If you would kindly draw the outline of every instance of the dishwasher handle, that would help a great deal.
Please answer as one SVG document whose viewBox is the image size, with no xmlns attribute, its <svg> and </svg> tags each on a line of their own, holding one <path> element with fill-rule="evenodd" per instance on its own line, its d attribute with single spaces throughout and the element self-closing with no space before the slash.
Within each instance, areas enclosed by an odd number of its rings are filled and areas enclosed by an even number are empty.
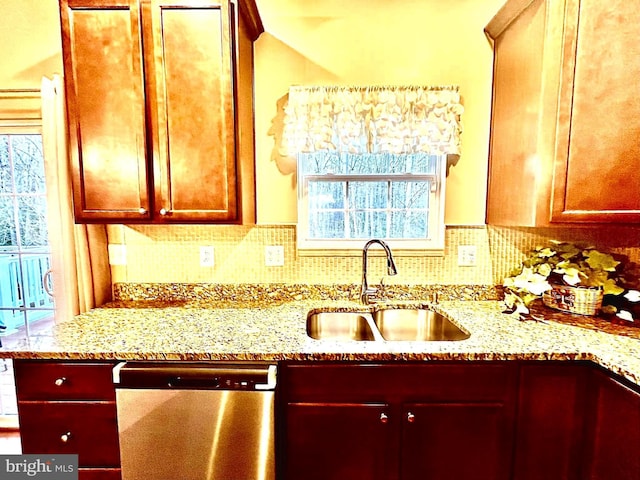
<svg viewBox="0 0 640 480">
<path fill-rule="evenodd" d="M 274 390 L 276 385 L 277 366 L 273 364 L 239 363 L 233 364 L 218 362 L 121 362 L 113 368 L 113 380 L 116 388 L 190 389 L 245 390 Z"/>
</svg>

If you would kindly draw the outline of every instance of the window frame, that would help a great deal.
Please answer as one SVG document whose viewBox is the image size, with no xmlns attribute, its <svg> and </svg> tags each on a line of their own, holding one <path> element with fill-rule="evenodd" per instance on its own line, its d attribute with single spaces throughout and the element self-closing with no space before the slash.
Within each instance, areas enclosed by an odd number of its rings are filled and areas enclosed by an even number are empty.
<svg viewBox="0 0 640 480">
<path fill-rule="evenodd" d="M 431 174 L 424 173 L 414 174 L 409 173 L 397 174 L 335 174 L 331 173 L 323 174 L 302 174 L 300 167 L 297 174 L 298 194 L 297 250 L 301 256 L 320 256 L 330 251 L 332 255 L 355 255 L 360 253 L 364 244 L 369 239 L 308 239 L 309 215 L 309 208 L 308 185 L 310 181 L 321 180 L 351 182 L 366 181 L 433 181 L 430 191 L 428 211 L 428 230 L 430 237 L 423 239 L 394 239 L 382 238 L 394 251 L 394 255 L 413 255 L 420 253 L 425 255 L 442 256 L 444 252 L 444 241 L 445 231 L 444 216 L 447 155 L 438 155 L 435 164 L 435 172 Z"/>
</svg>

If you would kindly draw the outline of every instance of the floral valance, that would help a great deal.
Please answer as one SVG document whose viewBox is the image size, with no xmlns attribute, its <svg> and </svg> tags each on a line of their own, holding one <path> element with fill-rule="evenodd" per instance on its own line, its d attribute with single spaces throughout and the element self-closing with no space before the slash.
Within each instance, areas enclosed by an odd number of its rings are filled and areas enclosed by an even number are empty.
<svg viewBox="0 0 640 480">
<path fill-rule="evenodd" d="M 282 145 L 282 153 L 292 157 L 299 153 L 325 151 L 335 151 L 353 153 L 395 153 L 460 154 L 461 115 L 463 111 L 458 90 L 456 86 L 434 87 L 421 87 L 417 86 L 399 87 L 374 86 L 368 87 L 294 86 L 290 88 L 285 111 Z"/>
</svg>

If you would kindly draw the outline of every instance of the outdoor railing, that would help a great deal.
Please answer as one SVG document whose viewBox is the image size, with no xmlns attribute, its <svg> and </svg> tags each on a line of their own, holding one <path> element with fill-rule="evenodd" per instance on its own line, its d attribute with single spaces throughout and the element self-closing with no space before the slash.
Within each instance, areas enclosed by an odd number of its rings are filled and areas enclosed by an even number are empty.
<svg viewBox="0 0 640 480">
<path fill-rule="evenodd" d="M 0 255 L 0 327 L 5 333 L 25 324 L 25 311 L 30 322 L 53 314 L 54 300 L 47 292 L 44 285 L 44 279 L 47 272 L 50 268 L 50 259 L 47 253 L 33 254 L 24 253 L 20 255 L 16 254 Z"/>
</svg>

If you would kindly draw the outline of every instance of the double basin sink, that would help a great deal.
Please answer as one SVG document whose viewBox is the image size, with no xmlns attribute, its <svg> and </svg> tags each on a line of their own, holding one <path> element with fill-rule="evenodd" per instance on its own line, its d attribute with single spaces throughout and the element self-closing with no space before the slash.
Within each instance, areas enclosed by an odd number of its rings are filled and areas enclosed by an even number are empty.
<svg viewBox="0 0 640 480">
<path fill-rule="evenodd" d="M 428 308 L 393 308 L 381 307 L 370 312 L 312 311 L 307 317 L 307 335 L 313 339 L 322 340 L 381 341 L 457 341 L 469 338 L 470 334 L 460 328 L 445 316 Z"/>
</svg>

